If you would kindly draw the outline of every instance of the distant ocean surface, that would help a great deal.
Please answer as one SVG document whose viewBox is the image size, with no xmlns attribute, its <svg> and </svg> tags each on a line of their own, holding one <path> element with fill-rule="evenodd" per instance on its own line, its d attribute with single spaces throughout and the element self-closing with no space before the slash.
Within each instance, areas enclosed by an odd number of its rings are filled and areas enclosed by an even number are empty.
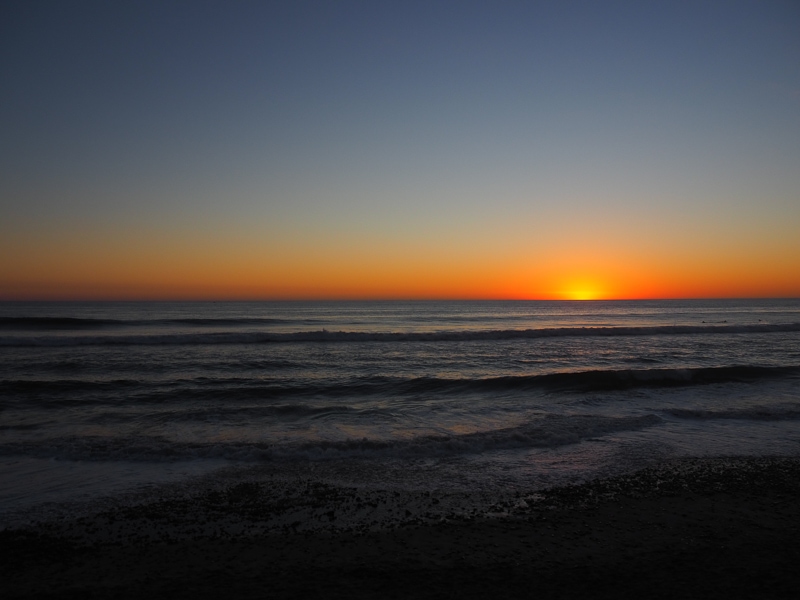
<svg viewBox="0 0 800 600">
<path fill-rule="evenodd" d="M 227 476 L 238 469 L 283 474 L 302 469 L 328 481 L 384 488 L 479 490 L 547 487 L 622 472 L 675 457 L 800 455 L 800 300 L 725 300 L 721 301 L 545 301 L 372 302 L 0 303 L 0 516 L 47 503 L 87 502 L 132 490 L 201 477 Z"/>
</svg>

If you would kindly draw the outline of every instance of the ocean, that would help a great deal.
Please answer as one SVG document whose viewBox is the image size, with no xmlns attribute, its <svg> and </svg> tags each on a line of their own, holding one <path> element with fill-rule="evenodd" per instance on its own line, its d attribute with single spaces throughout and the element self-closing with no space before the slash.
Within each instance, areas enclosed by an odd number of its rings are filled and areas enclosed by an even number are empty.
<svg viewBox="0 0 800 600">
<path fill-rule="evenodd" d="M 299 480 L 359 490 L 441 495 L 488 506 L 492 499 L 619 474 L 684 457 L 800 456 L 800 299 L 772 300 L 606 301 L 166 302 L 4 302 L 0 310 L 0 525 L 21 515 L 99 505 L 117 499 L 247 481 L 269 482 L 277 487 Z"/>
</svg>

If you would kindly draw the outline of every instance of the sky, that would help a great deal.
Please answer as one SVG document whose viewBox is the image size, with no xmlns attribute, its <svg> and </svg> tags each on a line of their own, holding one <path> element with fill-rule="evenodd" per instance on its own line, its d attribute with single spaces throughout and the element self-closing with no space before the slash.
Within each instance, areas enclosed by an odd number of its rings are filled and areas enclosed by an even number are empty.
<svg viewBox="0 0 800 600">
<path fill-rule="evenodd" d="M 536 2 L 511 1 L 281 2 L 204 1 L 112 2 L 4 0 L 0 13 L 0 299 L 566 298 L 800 297 L 800 4 L 794 1 Z"/>
</svg>

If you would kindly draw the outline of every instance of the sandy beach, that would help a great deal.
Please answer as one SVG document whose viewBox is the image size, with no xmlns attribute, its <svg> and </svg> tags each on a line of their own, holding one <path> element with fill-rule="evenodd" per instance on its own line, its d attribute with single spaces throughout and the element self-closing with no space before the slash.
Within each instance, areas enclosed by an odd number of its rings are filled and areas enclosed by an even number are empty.
<svg viewBox="0 0 800 600">
<path fill-rule="evenodd" d="M 764 598 L 795 597 L 800 575 L 798 570 L 800 518 L 800 460 L 783 458 L 681 460 L 626 476 L 529 494 L 495 512 L 472 517 L 454 513 L 424 524 L 415 518 L 362 532 L 353 527 L 324 531 L 296 531 L 296 527 L 259 535 L 256 525 L 275 513 L 255 488 L 234 488 L 216 507 L 216 518 L 240 523 L 239 534 L 209 535 L 209 513 L 186 514 L 186 507 L 174 501 L 104 511 L 93 516 L 32 524 L 2 532 L 2 596 L 8 598 L 38 597 L 315 598 L 485 598 L 489 597 L 592 598 L 648 597 L 653 598 Z M 340 497 L 326 506 L 333 515 L 344 500 Z M 161 532 L 158 540 L 141 534 L 155 531 Z"/>
</svg>

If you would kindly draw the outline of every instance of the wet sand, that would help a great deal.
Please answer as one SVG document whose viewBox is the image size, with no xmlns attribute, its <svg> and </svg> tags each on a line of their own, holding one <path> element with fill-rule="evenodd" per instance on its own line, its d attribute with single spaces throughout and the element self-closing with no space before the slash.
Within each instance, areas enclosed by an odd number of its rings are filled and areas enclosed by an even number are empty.
<svg viewBox="0 0 800 600">
<path fill-rule="evenodd" d="M 795 598 L 800 585 L 800 460 L 795 459 L 685 460 L 621 477 L 524 495 L 489 515 L 469 516 L 453 513 L 432 524 L 415 518 L 366 531 L 351 527 L 328 531 L 297 531 L 291 528 L 263 534 L 245 527 L 239 535 L 208 535 L 208 513 L 186 515 L 185 504 L 165 502 L 76 519 L 74 523 L 41 523 L 0 533 L 0 595 L 5 598 L 25 597 L 318 598 Z M 214 514 L 255 524 L 272 510 L 261 503 L 257 490 L 249 497 L 241 490 Z M 182 522 L 181 533 L 156 539 L 131 535 L 132 526 L 161 530 L 170 522 Z M 114 526 L 125 535 L 102 535 Z M 81 537 L 66 533 L 82 530 Z"/>
</svg>

